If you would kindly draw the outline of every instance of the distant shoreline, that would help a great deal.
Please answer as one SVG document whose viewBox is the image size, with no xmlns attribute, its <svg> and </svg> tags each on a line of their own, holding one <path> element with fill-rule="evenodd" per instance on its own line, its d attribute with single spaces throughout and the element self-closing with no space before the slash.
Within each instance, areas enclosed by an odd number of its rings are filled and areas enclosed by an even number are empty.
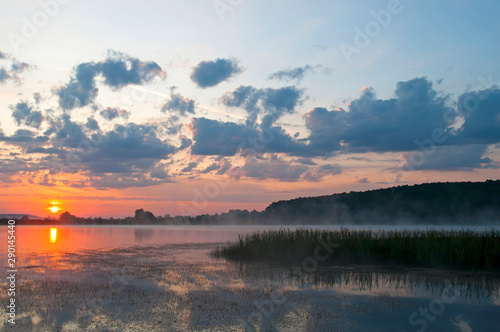
<svg viewBox="0 0 500 332">
<path fill-rule="evenodd" d="M 458 225 L 500 225 L 500 180 L 488 180 L 483 182 L 461 182 L 427 183 L 410 186 L 406 185 L 360 192 L 353 192 L 314 197 L 305 197 L 271 203 L 264 211 L 230 210 L 229 212 L 213 215 L 205 214 L 194 216 L 155 216 L 152 212 L 136 209 L 133 217 L 119 218 L 84 218 L 73 215 L 67 211 L 61 214 L 57 220 L 49 218 L 39 219 L 32 219 L 27 216 L 15 219 L 19 225 L 25 224 L 46 225 L 229 225 L 233 224 L 252 225 L 348 225 Z M 6 224 L 9 219 L 0 217 L 0 224 Z"/>
</svg>

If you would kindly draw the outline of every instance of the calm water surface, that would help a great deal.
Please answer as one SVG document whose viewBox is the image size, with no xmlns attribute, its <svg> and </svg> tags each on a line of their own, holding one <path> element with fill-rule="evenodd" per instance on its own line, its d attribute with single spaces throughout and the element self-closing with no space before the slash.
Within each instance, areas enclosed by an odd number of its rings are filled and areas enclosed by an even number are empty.
<svg viewBox="0 0 500 332">
<path fill-rule="evenodd" d="M 208 251 L 237 239 L 238 235 L 266 229 L 304 228 L 295 226 L 266 227 L 262 226 L 66 226 L 17 226 L 17 316 L 15 330 L 26 331 L 113 331 L 118 330 L 207 331 L 260 331 L 497 331 L 500 324 L 500 275 L 496 273 L 398 268 L 331 266 L 326 267 L 272 266 L 261 264 L 233 264 L 208 257 Z M 386 226 L 351 226 L 350 229 L 426 229 L 430 227 Z M 6 313 L 1 312 L 0 330 L 8 328 Z M 7 228 L 0 228 L 0 237 L 7 239 Z M 322 229 L 339 229 L 339 226 L 313 226 Z M 0 257 L 6 262 L 6 249 L 1 248 Z M 8 298 L 3 291 L 0 300 L 7 304 Z M 473 227 L 478 232 L 492 227 Z M 462 229 L 462 227 L 439 227 L 438 229 Z M 7 289 L 7 282 L 2 280 L 2 288 Z"/>
</svg>

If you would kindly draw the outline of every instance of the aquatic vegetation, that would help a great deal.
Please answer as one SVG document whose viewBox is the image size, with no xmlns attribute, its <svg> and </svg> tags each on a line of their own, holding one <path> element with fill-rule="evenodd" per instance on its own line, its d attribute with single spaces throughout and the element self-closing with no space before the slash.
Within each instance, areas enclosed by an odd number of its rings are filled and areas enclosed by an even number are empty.
<svg viewBox="0 0 500 332">
<path fill-rule="evenodd" d="M 470 268 L 477 269 L 500 269 L 500 232 L 493 230 L 485 232 L 477 232 L 465 229 L 461 230 L 436 230 L 432 229 L 424 231 L 373 231 L 369 230 L 357 231 L 345 229 L 337 230 L 322 230 L 302 229 L 294 230 L 283 229 L 258 232 L 243 236 L 239 236 L 239 240 L 226 246 L 218 248 L 210 253 L 214 257 L 243 262 L 254 261 L 289 263 L 297 263 L 308 257 L 312 257 L 316 248 L 325 244 L 335 245 L 337 247 L 324 262 L 331 264 L 360 264 L 365 263 L 406 265 L 428 267 Z"/>
</svg>

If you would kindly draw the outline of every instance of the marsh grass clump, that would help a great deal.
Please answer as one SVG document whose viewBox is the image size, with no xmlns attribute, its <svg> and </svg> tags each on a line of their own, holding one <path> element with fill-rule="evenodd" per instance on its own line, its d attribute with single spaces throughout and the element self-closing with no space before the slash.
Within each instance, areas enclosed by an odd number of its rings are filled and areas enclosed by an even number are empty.
<svg viewBox="0 0 500 332">
<path fill-rule="evenodd" d="M 272 263 L 297 263 L 308 257 L 313 257 L 315 249 L 323 243 L 338 245 L 325 262 L 332 264 L 364 264 L 368 263 L 405 265 L 425 267 L 437 267 L 487 269 L 495 269 L 500 268 L 500 232 L 493 230 L 485 232 L 476 232 L 469 230 L 383 231 L 372 231 L 368 230 L 358 231 L 344 229 L 338 230 L 324 230 L 298 229 L 293 231 L 286 229 L 257 232 L 242 236 L 235 242 L 223 247 L 219 247 L 210 253 L 213 257 L 242 262 L 258 261 Z"/>
</svg>

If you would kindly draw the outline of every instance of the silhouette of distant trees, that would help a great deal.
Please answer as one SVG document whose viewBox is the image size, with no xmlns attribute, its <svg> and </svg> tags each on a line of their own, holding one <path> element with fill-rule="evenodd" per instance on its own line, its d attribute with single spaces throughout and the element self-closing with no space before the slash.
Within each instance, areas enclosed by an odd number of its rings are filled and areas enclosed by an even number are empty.
<svg viewBox="0 0 500 332">
<path fill-rule="evenodd" d="M 484 182 L 436 183 L 430 183 L 410 186 L 408 185 L 362 192 L 352 192 L 319 197 L 301 198 L 273 203 L 264 210 L 263 216 L 279 223 L 284 223 L 288 220 L 293 223 L 310 224 L 318 223 L 335 224 L 376 224 L 409 223 L 431 224 L 448 223 L 456 224 L 493 222 L 500 223 L 500 181 L 488 180 Z"/>
<path fill-rule="evenodd" d="M 24 217 L 19 220 L 17 224 L 74 224 L 97 225 L 146 224 L 177 225 L 249 224 L 347 224 L 393 224 L 397 223 L 436 224 L 480 224 L 491 223 L 500 224 L 500 180 L 488 180 L 484 182 L 459 182 L 429 183 L 410 186 L 408 185 L 362 192 L 354 192 L 315 197 L 300 198 L 272 203 L 262 212 L 243 210 L 231 210 L 225 213 L 210 215 L 206 214 L 195 216 L 155 216 L 152 212 L 146 211 L 142 208 L 136 209 L 133 217 L 119 218 L 81 218 L 73 215 L 66 211 L 60 215 L 58 220 L 49 219 L 33 220 Z M 0 219 L 0 225 L 7 225 L 8 219 Z"/>
<path fill-rule="evenodd" d="M 140 209 L 135 210 L 135 214 L 134 219 L 139 223 L 151 223 L 156 221 L 156 218 L 153 213 L 152 213 L 148 211 L 144 211 L 142 208 Z"/>
<path fill-rule="evenodd" d="M 60 222 L 64 224 L 71 224 L 75 222 L 76 218 L 76 216 L 72 215 L 67 211 L 64 211 L 66 212 L 60 214 L 59 219 Z"/>
</svg>

